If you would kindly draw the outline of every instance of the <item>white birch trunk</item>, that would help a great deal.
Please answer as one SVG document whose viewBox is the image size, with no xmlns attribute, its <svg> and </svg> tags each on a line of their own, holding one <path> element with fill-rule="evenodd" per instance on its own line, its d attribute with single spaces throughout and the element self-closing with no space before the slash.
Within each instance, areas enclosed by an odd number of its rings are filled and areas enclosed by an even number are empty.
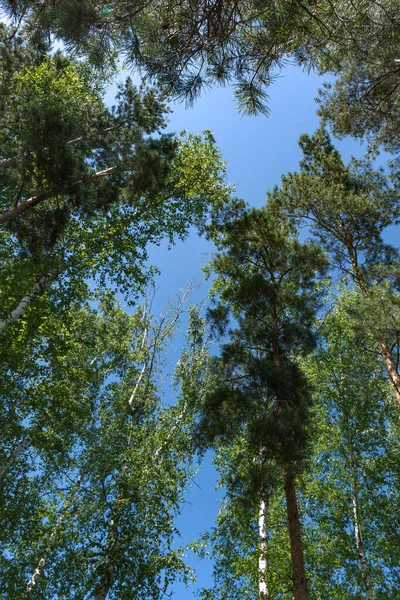
<svg viewBox="0 0 400 600">
<path fill-rule="evenodd" d="M 266 555 L 267 547 L 268 525 L 268 509 L 267 504 L 263 498 L 261 498 L 259 508 L 259 519 L 258 523 L 259 531 L 259 548 L 260 552 L 259 559 L 259 600 L 268 600 L 269 598 L 267 579 L 267 569 L 268 567 Z"/>
<path fill-rule="evenodd" d="M 19 319 L 27 309 L 35 298 L 42 294 L 45 288 L 50 282 L 56 278 L 57 274 L 55 271 L 52 271 L 42 277 L 36 282 L 31 291 L 22 298 L 14 310 L 10 312 L 4 320 L 0 321 L 0 333 L 4 331 L 7 327 Z"/>
<path fill-rule="evenodd" d="M 14 450 L 11 454 L 8 460 L 0 466 L 0 484 L 4 477 L 13 465 L 15 464 L 16 460 L 23 451 L 29 444 L 30 440 L 29 436 L 24 439 L 20 443 Z"/>
<path fill-rule="evenodd" d="M 352 472 L 352 502 L 353 506 L 354 528 L 355 541 L 359 566 L 365 585 L 365 591 L 367 600 L 373 600 L 374 596 L 372 588 L 372 583 L 369 574 L 367 558 L 363 538 L 359 511 L 358 488 L 357 474 L 353 459 L 351 455 L 352 466 L 351 464 Z"/>
<path fill-rule="evenodd" d="M 113 550 L 114 547 L 117 542 L 118 530 L 117 522 L 112 518 L 111 518 L 108 525 L 108 531 L 106 553 L 103 563 L 104 567 L 104 571 L 101 582 L 94 596 L 94 600 L 106 600 L 108 593 L 113 585 L 115 577 L 115 564 L 112 558 Z"/>
<path fill-rule="evenodd" d="M 26 590 L 30 594 L 34 588 L 38 583 L 45 567 L 50 553 L 56 542 L 59 530 L 64 521 L 75 496 L 80 487 L 88 465 L 88 462 L 81 470 L 68 499 L 65 504 L 52 532 L 49 538 L 45 549 L 27 585 Z"/>
<path fill-rule="evenodd" d="M 94 591 L 93 600 L 105 600 L 114 583 L 116 575 L 116 565 L 113 556 L 113 551 L 118 542 L 118 504 L 120 497 L 119 492 L 112 508 L 116 508 L 113 515 L 109 521 L 104 560 L 102 561 L 103 573 L 99 584 Z M 128 402 L 128 406 L 132 416 L 132 421 L 131 430 L 128 437 L 128 447 L 132 446 L 136 411 L 135 403 L 145 377 L 150 377 L 154 363 L 155 355 L 163 340 L 168 334 L 168 328 L 164 337 L 162 330 L 164 320 L 162 319 L 158 329 L 155 334 L 153 340 L 149 342 L 149 336 L 148 325 L 145 326 L 141 345 L 142 350 L 147 346 L 148 350 L 153 350 L 143 364 Z M 156 450 L 153 456 L 154 462 L 172 438 L 184 416 L 187 407 L 186 403 L 183 409 L 175 421 L 175 425 L 171 428 L 167 437 Z M 179 316 L 184 302 L 190 290 L 188 286 L 179 302 L 174 317 L 168 327 L 173 327 Z M 120 477 L 128 466 L 126 463 L 121 470 Z"/>
</svg>

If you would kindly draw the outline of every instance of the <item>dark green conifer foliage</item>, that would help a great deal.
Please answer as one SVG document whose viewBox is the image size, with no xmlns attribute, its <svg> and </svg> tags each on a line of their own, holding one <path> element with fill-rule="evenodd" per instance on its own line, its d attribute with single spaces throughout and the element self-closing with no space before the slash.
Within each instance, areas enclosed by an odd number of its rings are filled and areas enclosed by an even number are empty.
<svg viewBox="0 0 400 600">
<path fill-rule="evenodd" d="M 0 252 L 3 279 L 0 294 L 0 333 L 31 309 L 42 295 L 51 289 L 50 302 L 54 309 L 58 303 L 78 302 L 88 294 L 86 279 L 93 279 L 104 288 L 112 281 L 117 284 L 120 292 L 133 301 L 138 291 L 148 281 L 147 246 L 166 237 L 171 244 L 177 238 L 184 239 L 190 226 L 204 227 L 211 212 L 227 204 L 231 190 L 224 182 L 224 165 L 211 134 L 174 136 L 163 132 L 167 119 L 168 109 L 160 94 L 151 88 L 135 88 L 129 79 L 121 87 L 114 107 L 108 108 L 102 99 L 107 74 L 96 72 L 85 60 L 75 61 L 58 52 L 51 56 L 48 45 L 31 40 L 26 29 L 16 32 L 2 25 L 0 41 L 3 94 L 0 116 L 0 223 L 1 227 Z M 40 324 L 41 314 L 37 310 L 33 321 Z"/>
<path fill-rule="evenodd" d="M 398 146 L 398 132 L 399 73 L 398 32 L 400 27 L 397 0 L 378 2 L 374 0 L 337 0 L 333 2 L 270 0 L 221 0 L 178 2 L 159 0 L 155 2 L 116 0 L 101 3 L 94 0 L 45 0 L 39 3 L 32 0 L 23 1 L 3 0 L 2 4 L 16 23 L 23 17 L 28 21 L 32 32 L 52 32 L 74 51 L 88 55 L 91 61 L 99 64 L 115 59 L 115 51 L 122 51 L 127 63 L 139 69 L 169 92 L 192 101 L 207 85 L 233 83 L 236 87 L 236 97 L 239 108 L 251 114 L 268 111 L 268 86 L 289 61 L 306 68 L 317 68 L 321 73 L 330 72 L 340 77 L 333 94 L 326 91 L 322 98 L 327 102 L 327 115 L 334 120 L 338 132 L 362 134 L 364 129 L 375 132 L 382 128 L 384 141 Z"/>
<path fill-rule="evenodd" d="M 358 300 L 353 306 L 353 314 L 358 316 L 359 323 L 368 331 L 374 332 L 376 342 L 391 381 L 397 401 L 400 407 L 400 377 L 398 369 L 399 335 L 399 253 L 397 249 L 385 243 L 383 237 L 385 228 L 399 222 L 400 210 L 398 178 L 389 176 L 381 170 L 374 170 L 370 157 L 360 160 L 353 159 L 346 166 L 337 150 L 333 146 L 325 129 L 319 129 L 313 136 L 303 135 L 299 141 L 304 154 L 299 171 L 283 177 L 281 189 L 274 190 L 270 197 L 271 201 L 285 208 L 287 216 L 300 223 L 311 225 L 311 230 L 331 256 L 332 266 L 343 274 L 349 277 L 359 294 Z"/>
<path fill-rule="evenodd" d="M 278 485 L 286 491 L 290 537 L 292 548 L 293 592 L 296 599 L 307 598 L 298 514 L 295 505 L 295 480 L 308 453 L 309 412 L 312 395 L 311 388 L 297 364 L 298 356 L 309 352 L 315 345 L 314 325 L 322 291 L 316 279 L 325 271 L 326 260 L 321 248 L 313 242 L 299 243 L 295 229 L 279 212 L 268 206 L 261 210 L 249 210 L 217 231 L 215 235 L 219 251 L 209 265 L 209 272 L 217 275 L 212 288 L 216 304 L 209 312 L 210 321 L 228 341 L 222 345 L 220 356 L 214 359 L 211 369 L 214 386 L 205 394 L 199 407 L 198 438 L 201 446 L 230 446 L 242 441 L 248 451 L 228 487 L 228 493 L 238 493 L 247 506 L 257 506 L 261 499 L 268 498 L 272 486 Z M 296 533 L 292 531 L 291 497 L 296 511 Z"/>
</svg>

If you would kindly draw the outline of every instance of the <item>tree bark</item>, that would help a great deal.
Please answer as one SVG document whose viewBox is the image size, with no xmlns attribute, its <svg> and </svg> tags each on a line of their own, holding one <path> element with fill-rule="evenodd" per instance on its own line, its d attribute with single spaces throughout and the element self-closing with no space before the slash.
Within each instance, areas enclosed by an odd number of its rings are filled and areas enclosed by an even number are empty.
<svg viewBox="0 0 400 600">
<path fill-rule="evenodd" d="M 377 338 L 377 342 L 379 350 L 387 371 L 389 376 L 390 382 L 394 391 L 397 403 L 398 408 L 400 411 L 400 376 L 397 365 L 396 365 L 390 348 L 386 342 L 381 338 Z"/>
<path fill-rule="evenodd" d="M 396 399 L 399 411 L 400 409 L 400 375 L 398 370 L 398 366 L 395 362 L 390 347 L 382 337 L 378 336 L 376 340 L 381 356 L 386 368 Z M 363 275 L 363 274 L 359 267 L 356 255 L 351 245 L 348 245 L 347 249 L 350 259 L 355 280 L 363 295 L 367 298 L 370 296 L 370 291 L 369 286 Z"/>
<path fill-rule="evenodd" d="M 29 436 L 22 440 L 19 444 L 13 451 L 10 456 L 8 460 L 0 466 L 0 485 L 4 477 L 10 469 L 15 463 L 17 459 L 23 451 L 29 444 L 31 440 L 30 440 Z"/>
<path fill-rule="evenodd" d="M 259 515 L 259 548 L 260 552 L 259 561 L 259 600 L 269 600 L 269 595 L 267 577 L 267 573 L 268 565 L 266 555 L 267 547 L 268 525 L 268 507 L 264 498 L 260 498 Z"/>
<path fill-rule="evenodd" d="M 0 213 L 0 224 L 2 224 L 15 219 L 26 211 L 33 208 L 41 202 L 57 195 L 58 190 L 56 189 L 34 195 L 16 206 L 11 207 Z M 116 169 L 116 167 L 111 167 L 109 168 L 92 174 L 83 180 L 78 181 L 73 184 L 72 187 L 87 182 L 101 178 L 108 175 Z"/>
<path fill-rule="evenodd" d="M 305 570 L 304 555 L 302 543 L 301 530 L 297 502 L 295 483 L 293 476 L 287 472 L 285 476 L 284 486 L 286 499 L 287 517 L 290 545 L 292 568 L 293 590 L 293 596 L 294 600 L 308 600 L 308 591 Z"/>
<path fill-rule="evenodd" d="M 352 497 L 355 541 L 359 566 L 364 583 L 366 596 L 367 600 L 373 600 L 374 596 L 373 592 L 372 583 L 369 574 L 368 564 L 362 532 L 361 521 L 359 509 L 358 482 L 357 472 L 351 440 L 350 441 L 350 457 L 351 467 L 352 489 Z"/>
<path fill-rule="evenodd" d="M 115 559 L 113 556 L 115 547 L 116 547 L 118 535 L 118 524 L 116 518 L 111 518 L 108 525 L 108 532 L 107 537 L 105 558 L 102 564 L 102 568 L 103 572 L 101 576 L 100 582 L 97 587 L 94 594 L 93 600 L 105 600 L 115 580 L 116 571 L 115 564 Z"/>
<path fill-rule="evenodd" d="M 32 291 L 24 296 L 19 303 L 15 309 L 2 321 L 0 321 L 0 334 L 10 325 L 19 319 L 30 305 L 33 299 L 37 297 L 42 294 L 47 285 L 57 277 L 58 273 L 54 271 L 50 271 L 50 272 L 42 277 L 37 281 L 33 287 Z"/>
<path fill-rule="evenodd" d="M 26 590 L 30 594 L 34 588 L 38 583 L 45 567 L 50 553 L 56 542 L 58 533 L 65 519 L 69 509 L 72 504 L 73 500 L 81 485 L 84 476 L 88 467 L 88 462 L 82 468 L 66 502 L 49 538 L 45 549 L 27 585 Z"/>
</svg>

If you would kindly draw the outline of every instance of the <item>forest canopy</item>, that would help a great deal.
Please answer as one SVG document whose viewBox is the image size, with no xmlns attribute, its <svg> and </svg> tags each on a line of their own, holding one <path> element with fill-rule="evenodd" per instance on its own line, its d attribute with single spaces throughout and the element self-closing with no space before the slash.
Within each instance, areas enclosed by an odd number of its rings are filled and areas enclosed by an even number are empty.
<svg viewBox="0 0 400 600">
<path fill-rule="evenodd" d="M 189 550 L 212 560 L 212 583 L 197 590 L 202 600 L 396 600 L 400 586 L 399 465 L 400 358 L 400 251 L 387 239 L 388 228 L 399 226 L 399 104 L 400 72 L 398 3 L 393 0 L 352 2 L 199 0 L 145 2 L 74 0 L 2 0 L 0 31 L 0 566 L 1 598 L 11 600 L 151 600 L 174 596 L 178 580 L 189 586 L 196 576 L 186 556 Z M 172 133 L 167 125 L 173 99 L 185 99 L 190 105 L 211 85 L 232 86 L 239 112 L 266 118 L 274 82 L 289 64 L 330 77 L 318 94 L 319 128 L 300 137 L 301 162 L 269 190 L 261 208 L 238 198 L 227 180 L 227 165 L 211 131 Z M 213 249 L 204 270 L 210 291 L 200 304 L 193 304 L 191 282 L 159 310 L 149 254 L 153 246 L 184 244 L 190 235 L 202 235 Z M 223 500 L 214 524 L 195 542 L 182 538 L 177 522 L 206 452 L 212 453 Z M 334 139 L 349 135 L 366 142 L 364 157 L 344 160 Z M 105 99 L 109 85 L 119 77 L 118 89 L 111 105 Z"/>
</svg>

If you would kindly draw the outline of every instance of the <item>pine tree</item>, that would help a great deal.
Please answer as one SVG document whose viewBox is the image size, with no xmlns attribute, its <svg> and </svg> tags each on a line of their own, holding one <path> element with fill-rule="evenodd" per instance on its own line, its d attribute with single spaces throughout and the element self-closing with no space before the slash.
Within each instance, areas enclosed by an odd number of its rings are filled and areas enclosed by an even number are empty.
<svg viewBox="0 0 400 600">
<path fill-rule="evenodd" d="M 313 326 L 321 294 L 315 279 L 324 271 L 326 262 L 323 253 L 315 243 L 299 243 L 295 231 L 280 214 L 268 207 L 262 210 L 251 210 L 214 231 L 219 252 L 212 260 L 209 270 L 217 276 L 212 286 L 216 305 L 208 312 L 211 325 L 228 337 L 228 342 L 222 345 L 220 357 L 211 363 L 207 391 L 197 404 L 198 415 L 197 438 L 201 447 L 234 448 L 241 452 L 241 463 L 232 465 L 231 480 L 223 479 L 229 494 L 237 494 L 240 501 L 253 507 L 258 506 L 264 511 L 272 490 L 277 484 L 285 494 L 290 545 L 294 598 L 301 600 L 308 596 L 295 482 L 308 452 L 308 419 L 311 401 L 311 389 L 296 362 L 297 355 L 309 352 L 314 346 Z M 266 598 L 266 573 L 260 572 L 259 598 Z M 261 543 L 259 556 L 265 551 Z"/>
<path fill-rule="evenodd" d="M 316 68 L 322 73 L 330 72 L 340 77 L 331 100 L 329 92 L 327 111 L 341 132 L 360 133 L 365 125 L 372 131 L 383 127 L 385 139 L 396 138 L 398 96 L 398 38 L 399 20 L 397 0 L 387 0 L 383 3 L 367 0 L 355 3 L 351 0 L 337 0 L 333 2 L 269 0 L 250 0 L 244 3 L 237 0 L 220 0 L 171 3 L 165 0 L 149 3 L 116 0 L 100 3 L 89 0 L 45 0 L 41 2 L 5 0 L 1 4 L 16 23 L 25 19 L 34 33 L 51 32 L 75 52 L 86 53 L 94 64 L 102 64 L 115 60 L 115 52 L 122 50 L 128 62 L 172 94 L 192 100 L 209 84 L 235 84 L 238 107 L 247 113 L 268 112 L 268 87 L 289 61 L 308 69 Z"/>
<path fill-rule="evenodd" d="M 332 267 L 350 278 L 359 295 L 352 309 L 354 315 L 358 314 L 359 323 L 365 330 L 374 332 L 376 343 L 386 369 L 400 408 L 400 375 L 398 369 L 399 336 L 398 303 L 399 278 L 398 274 L 399 256 L 397 249 L 383 242 L 383 233 L 386 227 L 399 222 L 400 209 L 398 184 L 381 170 L 374 170 L 369 157 L 359 161 L 354 159 L 346 166 L 324 129 L 320 129 L 312 136 L 305 135 L 299 140 L 304 156 L 300 164 L 300 171 L 283 177 L 281 189 L 277 189 L 270 195 L 273 201 L 286 208 L 286 214 L 298 222 L 310 225 L 311 230 L 331 256 Z"/>
</svg>

